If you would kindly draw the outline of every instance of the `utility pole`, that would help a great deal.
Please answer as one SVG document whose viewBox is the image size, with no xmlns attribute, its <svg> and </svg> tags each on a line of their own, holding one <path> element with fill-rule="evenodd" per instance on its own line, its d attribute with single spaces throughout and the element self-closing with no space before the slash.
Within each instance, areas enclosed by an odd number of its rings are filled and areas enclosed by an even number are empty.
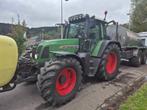
<svg viewBox="0 0 147 110">
<path fill-rule="evenodd" d="M 61 0 L 61 40 L 63 37 L 63 0 Z"/>
<path fill-rule="evenodd" d="M 63 0 L 61 0 L 61 40 L 63 37 Z M 64 0 L 67 1 L 69 0 Z"/>
<path fill-rule="evenodd" d="M 130 18 L 131 20 L 130 16 L 131 18 L 131 13 L 127 13 L 127 15 L 129 16 L 129 20 L 128 27 L 130 31 L 131 29 L 131 22 Z"/>
</svg>

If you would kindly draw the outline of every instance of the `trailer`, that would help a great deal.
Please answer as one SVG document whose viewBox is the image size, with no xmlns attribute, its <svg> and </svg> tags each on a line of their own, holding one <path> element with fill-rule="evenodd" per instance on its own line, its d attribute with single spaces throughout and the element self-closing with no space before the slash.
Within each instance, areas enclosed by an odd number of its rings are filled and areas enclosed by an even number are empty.
<svg viewBox="0 0 147 110">
<path fill-rule="evenodd" d="M 121 50 L 122 48 L 121 54 L 121 58 L 126 59 L 130 61 L 131 65 L 137 67 L 141 65 L 141 64 L 145 64 L 147 59 L 146 58 L 147 53 L 147 49 L 145 45 L 145 43 L 143 43 L 138 34 L 131 31 L 121 26 L 117 25 L 110 25 L 109 27 L 108 25 L 107 31 L 107 35 L 110 36 L 111 41 L 112 40 L 118 41 L 121 45 Z"/>
</svg>

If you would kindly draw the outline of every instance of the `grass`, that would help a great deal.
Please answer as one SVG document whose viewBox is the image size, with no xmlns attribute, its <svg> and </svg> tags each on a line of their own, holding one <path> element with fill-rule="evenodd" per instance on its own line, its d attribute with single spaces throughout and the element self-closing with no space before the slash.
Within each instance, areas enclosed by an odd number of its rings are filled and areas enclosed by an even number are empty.
<svg viewBox="0 0 147 110">
<path fill-rule="evenodd" d="M 135 93 L 131 96 L 129 96 L 127 100 L 120 106 L 120 110 L 147 110 L 147 83 L 145 84 Z"/>
</svg>

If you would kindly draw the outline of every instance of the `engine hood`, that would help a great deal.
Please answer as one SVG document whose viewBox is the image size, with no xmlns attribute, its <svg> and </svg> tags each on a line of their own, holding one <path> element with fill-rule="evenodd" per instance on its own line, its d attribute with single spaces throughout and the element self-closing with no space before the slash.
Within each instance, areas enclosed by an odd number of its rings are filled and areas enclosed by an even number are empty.
<svg viewBox="0 0 147 110">
<path fill-rule="evenodd" d="M 39 46 L 41 46 L 45 48 L 45 47 L 49 47 L 49 51 L 52 52 L 60 51 L 60 52 L 64 51 L 63 52 L 67 51 L 65 52 L 73 52 L 74 53 L 78 51 L 79 47 L 79 39 L 55 39 L 53 40 L 46 40 L 40 43 Z"/>
</svg>

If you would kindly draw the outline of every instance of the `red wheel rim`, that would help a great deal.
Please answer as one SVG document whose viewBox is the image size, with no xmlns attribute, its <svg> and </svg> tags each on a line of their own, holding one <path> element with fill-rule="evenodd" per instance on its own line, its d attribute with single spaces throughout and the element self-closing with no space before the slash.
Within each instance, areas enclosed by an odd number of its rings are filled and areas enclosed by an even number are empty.
<svg viewBox="0 0 147 110">
<path fill-rule="evenodd" d="M 112 52 L 108 54 L 107 59 L 106 66 L 106 70 L 108 74 L 113 74 L 117 67 L 117 61 L 118 63 L 117 59 L 117 55 L 113 52 Z"/>
<path fill-rule="evenodd" d="M 72 68 L 65 68 L 61 70 L 57 78 L 56 83 L 56 89 L 58 93 L 62 96 L 66 96 L 68 94 L 74 89 L 76 82 L 76 71 Z"/>
</svg>

